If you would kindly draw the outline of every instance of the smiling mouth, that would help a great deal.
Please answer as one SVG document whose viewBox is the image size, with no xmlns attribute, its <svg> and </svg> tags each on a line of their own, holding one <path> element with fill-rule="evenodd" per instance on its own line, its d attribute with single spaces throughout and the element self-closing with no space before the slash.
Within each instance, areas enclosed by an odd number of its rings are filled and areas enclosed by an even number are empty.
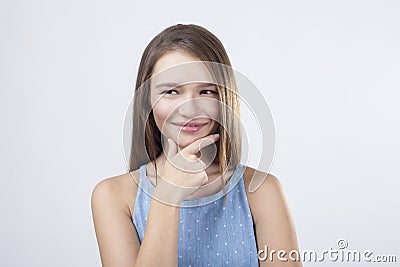
<svg viewBox="0 0 400 267">
<path fill-rule="evenodd" d="M 182 132 L 191 133 L 199 131 L 202 128 L 209 123 L 189 123 L 185 124 L 174 124 L 179 127 L 181 127 L 180 128 Z"/>
</svg>

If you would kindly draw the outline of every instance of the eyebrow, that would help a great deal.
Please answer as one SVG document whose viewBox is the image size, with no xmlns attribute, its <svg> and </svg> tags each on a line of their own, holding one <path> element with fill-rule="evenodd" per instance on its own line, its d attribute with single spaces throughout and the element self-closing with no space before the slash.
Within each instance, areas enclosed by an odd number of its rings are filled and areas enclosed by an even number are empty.
<svg viewBox="0 0 400 267">
<path fill-rule="evenodd" d="M 190 83 L 185 83 L 181 84 L 170 82 L 164 82 L 166 83 L 161 83 L 156 85 L 155 88 L 159 88 L 164 87 L 173 88 L 187 84 L 192 84 Z M 193 82 L 196 83 L 200 83 L 199 86 L 201 87 L 216 86 L 216 84 L 203 82 Z"/>
<path fill-rule="evenodd" d="M 156 85 L 155 87 L 157 88 L 166 87 L 170 87 L 168 88 L 173 87 L 177 87 L 178 85 L 177 83 L 167 82 L 165 83 L 161 83 Z"/>
</svg>

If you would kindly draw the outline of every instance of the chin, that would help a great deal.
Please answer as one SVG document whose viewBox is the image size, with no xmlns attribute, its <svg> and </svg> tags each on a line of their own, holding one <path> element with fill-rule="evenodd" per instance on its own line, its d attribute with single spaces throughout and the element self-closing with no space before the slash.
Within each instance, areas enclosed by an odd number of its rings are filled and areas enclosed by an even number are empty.
<svg viewBox="0 0 400 267">
<path fill-rule="evenodd" d="M 181 133 L 180 139 L 179 137 L 176 141 L 176 143 L 181 147 L 185 147 L 189 145 L 195 141 L 201 138 L 208 136 L 210 134 L 205 134 L 197 133 L 199 134 L 186 135 L 186 133 L 184 137 Z"/>
</svg>

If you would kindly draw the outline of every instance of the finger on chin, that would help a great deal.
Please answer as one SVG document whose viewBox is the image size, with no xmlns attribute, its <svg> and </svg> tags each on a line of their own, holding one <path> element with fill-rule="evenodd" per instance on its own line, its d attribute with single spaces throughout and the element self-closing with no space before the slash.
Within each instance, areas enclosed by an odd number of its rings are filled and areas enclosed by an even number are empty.
<svg viewBox="0 0 400 267">
<path fill-rule="evenodd" d="M 215 142 L 216 142 L 217 138 L 213 137 L 213 135 L 209 135 L 209 136 L 201 138 L 195 141 L 186 148 L 188 153 L 193 154 L 197 154 L 200 150 L 209 145 Z"/>
</svg>

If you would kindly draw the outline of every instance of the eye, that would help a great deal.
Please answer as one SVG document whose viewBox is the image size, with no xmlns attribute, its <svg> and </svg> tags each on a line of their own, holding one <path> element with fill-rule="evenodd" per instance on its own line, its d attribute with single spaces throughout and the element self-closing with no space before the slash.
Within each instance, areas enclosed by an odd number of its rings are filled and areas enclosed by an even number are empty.
<svg viewBox="0 0 400 267">
<path fill-rule="evenodd" d="M 213 90 L 203 90 L 201 91 L 202 93 L 205 92 L 205 94 L 209 95 L 213 94 L 217 94 L 219 93 Z"/>
<path fill-rule="evenodd" d="M 178 92 L 175 90 L 171 90 L 173 89 L 169 90 L 163 91 L 163 94 L 175 94 Z"/>
</svg>

